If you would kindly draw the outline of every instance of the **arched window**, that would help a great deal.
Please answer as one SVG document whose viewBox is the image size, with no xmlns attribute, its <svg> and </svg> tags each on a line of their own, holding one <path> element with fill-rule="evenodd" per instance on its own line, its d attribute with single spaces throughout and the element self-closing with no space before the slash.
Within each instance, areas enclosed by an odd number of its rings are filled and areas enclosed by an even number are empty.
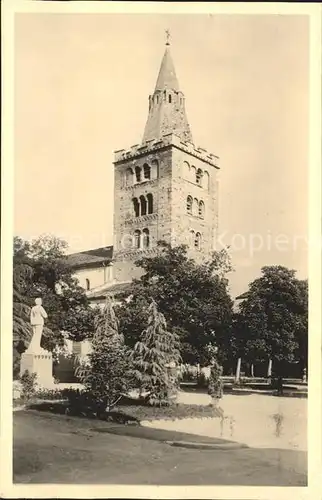
<svg viewBox="0 0 322 500">
<path fill-rule="evenodd" d="M 196 250 L 200 250 L 201 248 L 201 235 L 198 231 L 195 235 L 194 245 Z"/>
<path fill-rule="evenodd" d="M 140 214 L 140 204 L 137 198 L 133 198 L 132 203 L 133 201 L 133 205 L 135 217 L 138 217 Z"/>
<path fill-rule="evenodd" d="M 141 247 L 141 234 L 140 230 L 136 230 L 134 233 L 134 247 L 138 249 Z"/>
<path fill-rule="evenodd" d="M 198 199 L 195 198 L 193 201 L 193 208 L 192 213 L 194 216 L 198 216 L 199 214 L 199 203 Z"/>
<path fill-rule="evenodd" d="M 189 180 L 190 178 L 190 166 L 188 162 L 186 161 L 184 161 L 183 164 L 183 175 L 184 179 Z"/>
<path fill-rule="evenodd" d="M 168 97 L 169 103 L 173 102 L 172 101 L 172 97 L 170 93 Z"/>
<path fill-rule="evenodd" d="M 195 232 L 194 230 L 190 230 L 190 238 L 189 245 L 192 246 L 194 245 L 195 237 Z"/>
<path fill-rule="evenodd" d="M 202 183 L 202 170 L 200 169 L 198 169 L 196 173 L 196 183 L 199 185 L 203 184 Z"/>
<path fill-rule="evenodd" d="M 125 182 L 126 186 L 132 185 L 133 183 L 133 172 L 131 168 L 128 168 L 125 173 Z"/>
<path fill-rule="evenodd" d="M 192 208 L 193 200 L 191 196 L 189 195 L 187 198 L 187 213 L 190 215 L 192 215 Z"/>
<path fill-rule="evenodd" d="M 141 168 L 137 166 L 135 169 L 136 181 L 137 182 L 141 182 Z"/>
<path fill-rule="evenodd" d="M 163 95 L 165 101 L 166 99 L 166 90 L 164 90 Z"/>
<path fill-rule="evenodd" d="M 149 248 L 150 244 L 149 230 L 147 229 L 143 229 L 142 236 L 143 244 L 143 248 Z"/>
<path fill-rule="evenodd" d="M 89 291 L 90 289 L 90 281 L 87 277 L 85 281 L 86 281 L 86 290 Z"/>
<path fill-rule="evenodd" d="M 140 205 L 141 209 L 140 211 L 140 215 L 146 215 L 147 211 L 147 204 L 146 199 L 142 194 L 140 197 Z"/>
<path fill-rule="evenodd" d="M 204 181 L 203 184 L 205 189 L 208 190 L 209 190 L 209 173 L 206 171 L 204 171 L 204 175 L 203 177 Z"/>
<path fill-rule="evenodd" d="M 153 212 L 153 195 L 150 193 L 148 193 L 146 199 L 147 197 L 147 212 L 148 214 L 152 214 Z"/>
<path fill-rule="evenodd" d="M 192 165 L 190 169 L 190 178 L 191 182 L 195 183 L 196 179 L 196 167 Z"/>
<path fill-rule="evenodd" d="M 159 163 L 156 159 L 151 162 L 152 163 L 152 167 L 151 178 L 153 179 L 157 179 L 158 177 Z"/>
<path fill-rule="evenodd" d="M 148 180 L 151 179 L 151 169 L 149 165 L 147 164 L 145 164 L 143 165 L 144 179 Z"/>
<path fill-rule="evenodd" d="M 199 204 L 199 217 L 204 218 L 205 210 L 205 206 L 203 201 L 200 201 Z"/>
<path fill-rule="evenodd" d="M 157 94 L 156 99 L 157 105 L 159 102 L 159 97 Z"/>
</svg>

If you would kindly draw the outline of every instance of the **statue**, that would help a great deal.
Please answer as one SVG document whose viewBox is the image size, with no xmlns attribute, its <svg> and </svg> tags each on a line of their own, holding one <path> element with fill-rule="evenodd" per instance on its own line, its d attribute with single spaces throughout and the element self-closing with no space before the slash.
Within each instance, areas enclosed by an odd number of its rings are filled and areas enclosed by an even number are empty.
<svg viewBox="0 0 322 500">
<path fill-rule="evenodd" d="M 27 370 L 30 374 L 35 373 L 38 386 L 43 388 L 52 389 L 54 385 L 53 372 L 53 366 L 52 353 L 46 350 L 41 347 L 41 341 L 44 324 L 44 320 L 47 318 L 47 314 L 42 305 L 42 298 L 35 298 L 35 305 L 31 308 L 30 319 L 30 323 L 32 327 L 33 333 L 29 347 L 21 356 L 20 369 L 20 376 L 22 376 Z"/>
<path fill-rule="evenodd" d="M 44 323 L 44 319 L 48 317 L 46 312 L 42 305 L 42 298 L 35 298 L 35 306 L 32 307 L 30 315 L 30 322 L 33 331 L 33 335 L 29 346 L 27 352 L 34 353 L 40 353 L 44 351 L 41 347 L 41 340 Z"/>
</svg>

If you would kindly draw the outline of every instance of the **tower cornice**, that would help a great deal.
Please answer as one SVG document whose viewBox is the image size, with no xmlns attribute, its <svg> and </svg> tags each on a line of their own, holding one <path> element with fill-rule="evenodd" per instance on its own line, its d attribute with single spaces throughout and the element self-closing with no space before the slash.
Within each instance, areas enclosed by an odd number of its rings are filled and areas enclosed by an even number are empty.
<svg viewBox="0 0 322 500">
<path fill-rule="evenodd" d="M 183 141 L 177 136 L 171 133 L 163 136 L 162 139 L 150 141 L 143 146 L 141 145 L 134 145 L 128 150 L 121 150 L 115 151 L 115 158 L 114 165 L 125 163 L 131 159 L 138 159 L 147 155 L 167 148 L 174 147 L 185 152 L 218 169 L 220 168 L 218 164 L 219 160 L 219 157 L 201 147 L 197 147 L 192 143 Z"/>
</svg>

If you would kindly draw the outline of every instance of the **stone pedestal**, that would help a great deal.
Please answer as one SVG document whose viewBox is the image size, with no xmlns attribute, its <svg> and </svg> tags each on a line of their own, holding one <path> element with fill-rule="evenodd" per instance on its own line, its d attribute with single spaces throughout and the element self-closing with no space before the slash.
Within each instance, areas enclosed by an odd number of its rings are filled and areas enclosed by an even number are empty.
<svg viewBox="0 0 322 500">
<path fill-rule="evenodd" d="M 53 373 L 53 366 L 52 353 L 42 349 L 39 353 L 30 352 L 26 351 L 26 352 L 22 354 L 20 366 L 20 375 L 22 375 L 27 369 L 31 375 L 31 373 L 36 373 L 37 377 L 36 381 L 38 386 L 44 388 L 52 388 L 54 384 Z"/>
</svg>

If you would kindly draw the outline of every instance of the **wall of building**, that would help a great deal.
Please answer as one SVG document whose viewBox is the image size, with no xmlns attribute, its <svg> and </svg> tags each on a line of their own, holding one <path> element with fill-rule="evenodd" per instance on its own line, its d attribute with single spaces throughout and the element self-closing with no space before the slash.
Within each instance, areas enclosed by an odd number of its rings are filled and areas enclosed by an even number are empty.
<svg viewBox="0 0 322 500">
<path fill-rule="evenodd" d="M 214 249 L 218 223 L 218 192 L 217 169 L 213 166 L 185 152 L 175 148 L 173 152 L 172 181 L 172 196 L 171 201 L 173 241 L 187 244 L 193 257 L 199 261 L 208 256 Z M 201 237 L 200 249 L 196 251 L 195 244 L 195 237 L 196 233 L 200 233 Z M 192 213 L 188 214 L 187 203 L 188 196 L 192 198 Z M 200 184 L 196 183 L 196 174 L 198 170 L 201 172 Z M 199 212 L 199 203 L 202 202 L 201 207 L 201 212 Z"/>
<path fill-rule="evenodd" d="M 190 153 L 173 146 L 170 141 L 163 149 L 146 153 L 139 157 L 130 155 L 127 159 L 115 164 L 115 193 L 114 232 L 114 275 L 117 280 L 121 281 L 141 276 L 142 271 L 135 266 L 134 262 L 144 255 L 149 256 L 154 254 L 158 240 L 170 241 L 173 245 L 188 244 L 191 255 L 200 262 L 214 250 L 218 218 L 218 184 L 216 167 L 205 160 L 206 155 L 201 154 L 197 157 Z M 137 216 L 135 212 L 134 199 L 138 200 L 142 194 L 146 198 L 149 193 L 153 198 L 153 212 L 146 215 Z M 137 229 L 142 232 L 148 228 L 149 233 L 149 248 L 136 249 L 134 233 Z M 136 168 L 143 168 L 146 163 L 151 167 L 151 179 L 137 182 L 135 175 Z M 193 212 L 190 216 L 187 212 L 187 199 L 189 195 L 193 201 Z M 198 232 L 201 236 L 200 248 L 195 249 L 195 236 Z M 204 211 L 201 218 L 197 204 L 202 201 L 204 205 Z M 199 185 L 196 181 L 196 172 L 200 169 L 202 176 Z M 127 176 L 130 169 L 133 173 L 133 183 Z"/>
<path fill-rule="evenodd" d="M 113 266 L 107 266 L 105 267 L 100 264 L 94 268 L 85 268 L 76 270 L 74 274 L 77 278 L 79 282 L 80 286 L 87 290 L 87 284 L 86 280 L 89 280 L 90 289 L 97 287 L 109 282 L 112 282 L 113 278 Z"/>
<path fill-rule="evenodd" d="M 172 158 L 172 147 L 161 151 L 149 153 L 139 158 L 131 158 L 115 166 L 114 225 L 114 274 L 116 279 L 121 281 L 140 276 L 142 271 L 135 266 L 134 262 L 144 255 L 150 255 L 154 253 L 159 240 L 170 241 L 171 233 L 171 180 Z M 134 197 L 139 199 L 141 195 L 147 197 L 148 193 L 153 196 L 153 213 L 136 217 L 133 202 Z M 133 184 L 126 183 L 126 173 L 130 167 L 134 173 L 137 166 L 142 168 L 146 163 L 151 167 L 151 179 L 138 182 L 134 180 Z M 135 249 L 134 231 L 138 230 L 143 232 L 146 228 L 149 232 L 149 248 L 141 249 Z"/>
</svg>

